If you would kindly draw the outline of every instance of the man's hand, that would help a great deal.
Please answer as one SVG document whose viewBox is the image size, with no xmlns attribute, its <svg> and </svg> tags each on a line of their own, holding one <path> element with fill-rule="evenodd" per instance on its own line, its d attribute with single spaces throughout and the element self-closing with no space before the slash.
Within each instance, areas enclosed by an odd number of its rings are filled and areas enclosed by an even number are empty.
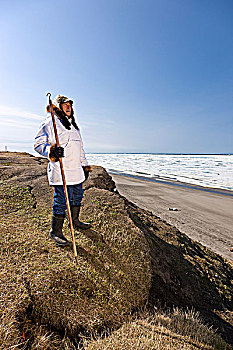
<svg viewBox="0 0 233 350">
<path fill-rule="evenodd" d="M 93 171 L 92 170 L 92 167 L 90 166 L 83 166 L 83 168 L 85 176 L 85 182 L 87 180 L 89 176 L 89 172 Z"/>
<path fill-rule="evenodd" d="M 57 162 L 59 159 L 60 158 L 64 157 L 64 148 L 60 146 L 59 147 L 55 144 L 53 144 L 50 148 L 49 158 L 52 160 L 50 161 Z"/>
</svg>

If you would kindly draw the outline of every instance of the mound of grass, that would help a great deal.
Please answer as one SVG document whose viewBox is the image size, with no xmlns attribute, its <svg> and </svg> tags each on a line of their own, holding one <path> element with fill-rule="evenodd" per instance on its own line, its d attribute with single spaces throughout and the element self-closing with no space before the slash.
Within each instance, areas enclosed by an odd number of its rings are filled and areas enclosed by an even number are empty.
<svg viewBox="0 0 233 350">
<path fill-rule="evenodd" d="M 133 309 L 143 304 L 148 298 L 151 281 L 151 269 L 148 244 L 138 228 L 134 226 L 124 207 L 124 201 L 116 194 L 103 190 L 91 189 L 86 192 L 84 208 L 94 228 L 86 232 L 76 232 L 76 239 L 78 251 L 78 264 L 75 263 L 72 248 L 62 249 L 55 246 L 53 241 L 48 239 L 51 214 L 50 208 L 35 209 L 33 205 L 34 201 L 28 190 L 11 185 L 0 185 L 0 195 L 3 199 L 0 210 L 3 214 L 0 225 L 1 233 L 0 243 L 1 257 L 1 270 L 5 278 L 5 283 L 1 285 L 0 290 L 3 309 L 11 307 L 12 321 L 14 325 L 14 341 L 12 345 L 12 331 L 6 336 L 10 346 L 15 345 L 24 336 L 30 347 L 34 343 L 37 332 L 32 332 L 36 325 L 46 328 L 48 332 L 54 330 L 59 334 L 72 338 L 74 342 L 78 342 L 80 332 L 98 330 L 107 327 L 111 328 L 118 327 L 124 320 L 126 315 Z M 70 236 L 67 222 L 64 230 L 66 237 Z M 2 322 L 6 324 L 5 320 L 9 315 L 3 314 Z"/>
<path fill-rule="evenodd" d="M 147 350 L 151 349 L 162 350 L 175 350 L 179 349 L 192 350 L 198 349 L 215 350 L 232 350 L 231 346 L 224 342 L 220 336 L 216 334 L 213 330 L 202 322 L 199 316 L 199 314 L 191 310 L 183 311 L 177 308 L 170 313 L 164 313 L 163 311 L 157 312 L 151 315 L 147 315 L 147 312 L 144 312 L 133 320 L 124 323 L 120 329 L 111 333 L 107 333 L 91 341 L 86 340 L 84 347 L 85 350 L 116 350 L 120 349 L 135 350 Z"/>
</svg>

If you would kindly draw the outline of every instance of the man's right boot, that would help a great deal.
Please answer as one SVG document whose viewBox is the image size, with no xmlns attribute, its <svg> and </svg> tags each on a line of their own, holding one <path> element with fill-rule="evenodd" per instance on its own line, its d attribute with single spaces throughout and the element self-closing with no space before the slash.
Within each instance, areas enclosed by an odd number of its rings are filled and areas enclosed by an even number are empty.
<svg viewBox="0 0 233 350">
<path fill-rule="evenodd" d="M 79 218 L 80 211 L 81 205 L 77 205 L 79 206 L 71 206 L 71 214 L 74 228 L 79 229 L 77 228 L 84 229 L 88 229 L 92 227 L 90 223 L 85 223 L 80 221 Z"/>
<path fill-rule="evenodd" d="M 53 214 L 52 216 L 51 225 L 51 229 L 49 233 L 49 237 L 53 239 L 55 242 L 57 246 L 66 246 L 70 244 L 70 243 L 64 236 L 62 232 L 63 225 L 65 217 L 65 215 L 61 215 Z"/>
</svg>

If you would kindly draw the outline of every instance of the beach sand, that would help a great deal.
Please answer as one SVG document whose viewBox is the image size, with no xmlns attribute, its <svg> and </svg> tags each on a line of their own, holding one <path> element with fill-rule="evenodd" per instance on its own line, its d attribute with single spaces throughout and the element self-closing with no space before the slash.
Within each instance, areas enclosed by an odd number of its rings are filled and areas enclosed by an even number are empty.
<svg viewBox="0 0 233 350">
<path fill-rule="evenodd" d="M 137 178 L 129 176 L 111 174 L 119 193 L 138 206 L 151 212 L 162 219 L 175 226 L 182 232 L 186 234 L 192 239 L 197 241 L 226 258 L 233 260 L 233 251 L 231 251 L 233 247 L 233 196 L 229 196 L 229 193 L 233 195 L 233 191 L 228 191 L 213 189 L 207 189 L 196 186 L 180 187 L 181 183 L 164 183 L 154 182 L 138 177 Z M 212 193 L 219 190 L 222 193 Z M 169 210 L 174 208 L 178 209 L 177 211 Z"/>
</svg>

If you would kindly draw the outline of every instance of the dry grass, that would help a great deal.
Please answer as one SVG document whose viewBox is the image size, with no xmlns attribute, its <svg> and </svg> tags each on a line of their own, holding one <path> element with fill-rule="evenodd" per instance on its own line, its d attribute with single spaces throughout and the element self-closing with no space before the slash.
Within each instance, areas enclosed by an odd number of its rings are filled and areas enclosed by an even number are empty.
<svg viewBox="0 0 233 350">
<path fill-rule="evenodd" d="M 147 311 L 143 313 L 135 319 L 130 322 L 124 323 L 120 329 L 111 333 L 103 334 L 101 338 L 93 339 L 92 341 L 86 340 L 84 347 L 87 350 L 116 350 L 120 349 L 131 350 L 175 350 L 179 349 L 192 350 L 196 349 L 217 350 L 230 350 L 233 348 L 227 344 L 210 328 L 202 323 L 199 317 L 199 314 L 192 311 L 183 311 L 177 308 L 174 311 L 169 313 L 157 312 L 152 315 L 147 315 Z"/>
<path fill-rule="evenodd" d="M 133 227 L 123 208 L 124 204 L 121 199 L 113 196 L 113 201 L 109 206 L 100 204 L 101 199 L 107 201 L 108 191 L 93 189 L 88 190 L 85 199 L 86 203 L 91 203 L 91 210 L 89 217 L 95 229 L 77 234 L 78 258 L 78 266 L 74 261 L 72 249 L 61 249 L 55 246 L 53 242 L 47 239 L 50 223 L 51 209 L 38 210 L 34 208 L 34 200 L 28 190 L 15 186 L 2 184 L 0 188 L 1 208 L 0 238 L 1 262 L 1 270 L 7 281 L 1 285 L 0 290 L 2 297 L 2 308 L 7 309 L 15 299 L 15 308 L 11 311 L 13 320 L 16 318 L 14 339 L 22 339 L 23 331 L 27 340 L 32 348 L 40 331 L 40 326 L 45 325 L 44 333 L 38 342 L 51 343 L 51 328 L 63 338 L 66 334 L 78 343 L 80 332 L 102 329 L 106 326 L 111 327 L 118 327 L 132 309 L 143 304 L 148 299 L 151 277 L 151 270 L 148 246 L 144 237 L 137 228 Z M 25 295 L 23 299 L 25 306 L 19 308 L 19 298 L 22 294 L 22 289 Z M 10 336 L 6 336 L 4 342 L 9 341 L 9 347 L 17 343 L 12 344 L 12 331 Z M 3 323 L 9 318 L 9 314 L 2 314 Z M 65 234 L 70 234 L 66 223 Z M 34 326 L 37 332 L 31 332 Z M 87 213 L 90 208 L 86 205 Z"/>
</svg>

